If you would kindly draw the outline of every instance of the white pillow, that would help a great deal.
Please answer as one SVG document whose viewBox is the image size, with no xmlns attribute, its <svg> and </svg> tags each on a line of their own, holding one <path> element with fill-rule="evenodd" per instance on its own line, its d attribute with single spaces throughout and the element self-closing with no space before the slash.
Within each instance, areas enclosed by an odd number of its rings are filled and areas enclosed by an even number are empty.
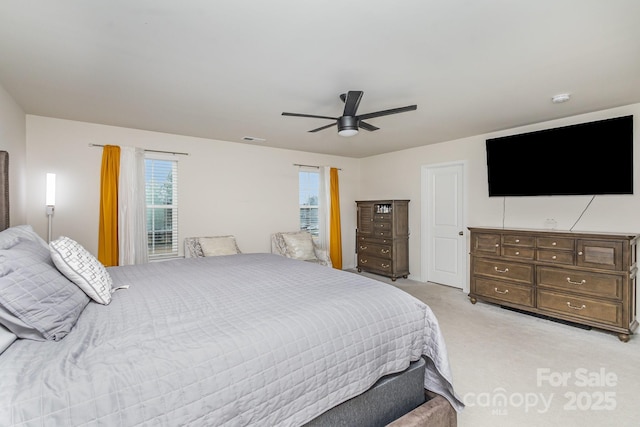
<svg viewBox="0 0 640 427">
<path fill-rule="evenodd" d="M 71 281 L 81 288 L 90 298 L 99 303 L 105 305 L 110 303 L 112 291 L 112 279 L 103 264 L 99 262 L 96 258 L 77 242 L 67 237 L 62 236 L 49 244 L 52 259 L 55 265 L 59 270 L 63 274 Z"/>
<path fill-rule="evenodd" d="M 312 260 L 317 259 L 315 253 L 311 234 L 307 232 L 298 232 L 296 233 L 283 233 L 282 236 L 286 243 L 287 247 L 287 255 L 291 258 L 303 260 Z"/>
<path fill-rule="evenodd" d="M 198 239 L 200 246 L 205 257 L 212 256 L 231 255 L 240 253 L 235 240 L 235 236 L 227 236 L 203 237 Z"/>
</svg>

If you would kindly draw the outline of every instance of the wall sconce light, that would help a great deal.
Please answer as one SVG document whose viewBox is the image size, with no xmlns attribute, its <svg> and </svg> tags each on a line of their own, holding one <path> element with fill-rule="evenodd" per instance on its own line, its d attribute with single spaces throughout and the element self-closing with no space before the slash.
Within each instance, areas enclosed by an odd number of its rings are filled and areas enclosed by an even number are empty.
<svg viewBox="0 0 640 427">
<path fill-rule="evenodd" d="M 52 217 L 54 212 L 55 202 L 55 185 L 56 175 L 53 173 L 46 173 L 46 213 L 48 217 L 48 242 L 50 242 L 52 237 Z"/>
</svg>

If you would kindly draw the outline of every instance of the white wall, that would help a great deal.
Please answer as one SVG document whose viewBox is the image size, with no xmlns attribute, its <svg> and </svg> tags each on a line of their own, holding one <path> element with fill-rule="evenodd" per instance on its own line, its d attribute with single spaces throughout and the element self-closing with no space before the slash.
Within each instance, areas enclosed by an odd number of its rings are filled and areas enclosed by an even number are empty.
<svg viewBox="0 0 640 427">
<path fill-rule="evenodd" d="M 47 235 L 47 219 L 45 213 L 45 173 L 52 172 L 57 174 L 56 206 L 53 221 L 53 236 L 65 235 L 76 240 L 93 253 L 97 252 L 100 174 L 102 149 L 88 144 L 132 146 L 148 149 L 182 152 L 187 152 L 190 156 L 176 156 L 179 162 L 179 237 L 234 234 L 242 252 L 270 252 L 269 236 L 272 232 L 294 230 L 299 228 L 298 203 L 298 169 L 293 163 L 334 166 L 342 169 L 339 174 L 343 238 L 344 269 L 353 267 L 355 244 L 355 202 L 359 185 L 359 161 L 354 159 L 184 136 L 27 115 L 28 200 L 27 205 L 27 220 L 42 237 Z"/>
<path fill-rule="evenodd" d="M 25 113 L 5 90 L 0 85 L 0 149 L 9 152 L 10 220 L 11 226 L 25 223 L 26 219 L 26 128 Z"/>
<path fill-rule="evenodd" d="M 292 163 L 340 167 L 344 268 L 354 267 L 355 200 L 380 199 L 410 199 L 410 269 L 412 279 L 423 280 L 421 268 L 421 170 L 423 166 L 462 160 L 467 163 L 467 226 L 502 226 L 505 208 L 504 227 L 543 228 L 546 218 L 555 218 L 559 230 L 570 229 L 589 202 L 591 196 L 488 198 L 486 179 L 485 139 L 489 138 L 632 114 L 640 117 L 640 103 L 606 110 L 362 159 L 353 159 L 108 126 L 28 115 L 26 120 L 27 160 L 26 217 L 24 222 L 32 224 L 42 236 L 46 236 L 46 218 L 44 210 L 44 184 L 46 171 L 58 173 L 58 190 L 53 235 L 67 235 L 76 239 L 95 254 L 97 245 L 98 197 L 101 149 L 88 147 L 89 143 L 137 146 L 141 148 L 189 152 L 190 156 L 180 158 L 180 237 L 209 234 L 235 234 L 244 252 L 269 251 L 268 234 L 274 231 L 294 229 L 298 226 L 297 207 L 297 170 Z M 598 196 L 574 229 L 578 231 L 607 231 L 640 233 L 640 223 L 637 219 L 640 202 L 639 163 L 640 149 L 635 149 L 635 196 Z M 640 141 L 640 127 L 636 120 L 634 140 Z M 576 180 L 582 171 L 576 170 Z"/>
<path fill-rule="evenodd" d="M 467 162 L 467 226 L 503 226 L 503 207 L 505 211 L 504 227 L 534 228 L 543 229 L 547 218 L 555 219 L 558 230 L 567 230 L 573 226 L 592 196 L 513 197 L 503 198 L 488 198 L 485 139 L 626 115 L 635 114 L 634 139 L 634 181 L 635 195 L 611 196 L 597 196 L 573 231 L 583 231 L 640 233 L 640 147 L 640 103 L 628 106 L 580 115 L 442 143 L 361 159 L 361 182 L 360 199 L 405 198 L 410 199 L 410 265 L 411 277 L 416 280 L 426 280 L 421 269 L 421 241 L 423 237 L 421 227 L 421 166 L 463 160 Z M 567 165 L 576 169 L 576 179 L 580 179 L 580 175 L 588 172 L 580 170 L 579 165 Z M 607 149 L 603 147 L 585 147 L 585 149 Z"/>
</svg>

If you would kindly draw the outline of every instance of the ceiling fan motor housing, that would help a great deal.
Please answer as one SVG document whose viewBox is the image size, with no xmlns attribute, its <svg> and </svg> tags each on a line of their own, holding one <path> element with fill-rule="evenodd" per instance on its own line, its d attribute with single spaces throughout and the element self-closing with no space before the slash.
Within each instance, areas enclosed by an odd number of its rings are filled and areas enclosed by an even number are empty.
<svg viewBox="0 0 640 427">
<path fill-rule="evenodd" d="M 357 132 L 358 130 L 358 120 L 356 116 L 343 116 L 338 119 L 338 129 L 339 133 L 349 130 Z"/>
</svg>

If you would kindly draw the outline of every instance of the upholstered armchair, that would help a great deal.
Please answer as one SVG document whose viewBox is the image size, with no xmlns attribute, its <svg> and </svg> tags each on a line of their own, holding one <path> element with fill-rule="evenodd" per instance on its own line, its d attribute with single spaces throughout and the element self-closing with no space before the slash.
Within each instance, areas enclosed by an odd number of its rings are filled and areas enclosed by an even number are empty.
<svg viewBox="0 0 640 427">
<path fill-rule="evenodd" d="M 238 254 L 242 253 L 239 248 L 233 235 L 226 235 L 224 236 L 198 237 L 189 237 L 184 239 L 184 258 L 227 255 Z"/>
<path fill-rule="evenodd" d="M 280 232 L 272 234 L 271 239 L 271 252 L 280 255 L 290 258 L 302 260 L 319 264 L 324 266 L 333 267 L 327 250 L 323 250 L 318 246 L 309 232 L 305 231 L 298 231 L 296 232 Z"/>
</svg>

